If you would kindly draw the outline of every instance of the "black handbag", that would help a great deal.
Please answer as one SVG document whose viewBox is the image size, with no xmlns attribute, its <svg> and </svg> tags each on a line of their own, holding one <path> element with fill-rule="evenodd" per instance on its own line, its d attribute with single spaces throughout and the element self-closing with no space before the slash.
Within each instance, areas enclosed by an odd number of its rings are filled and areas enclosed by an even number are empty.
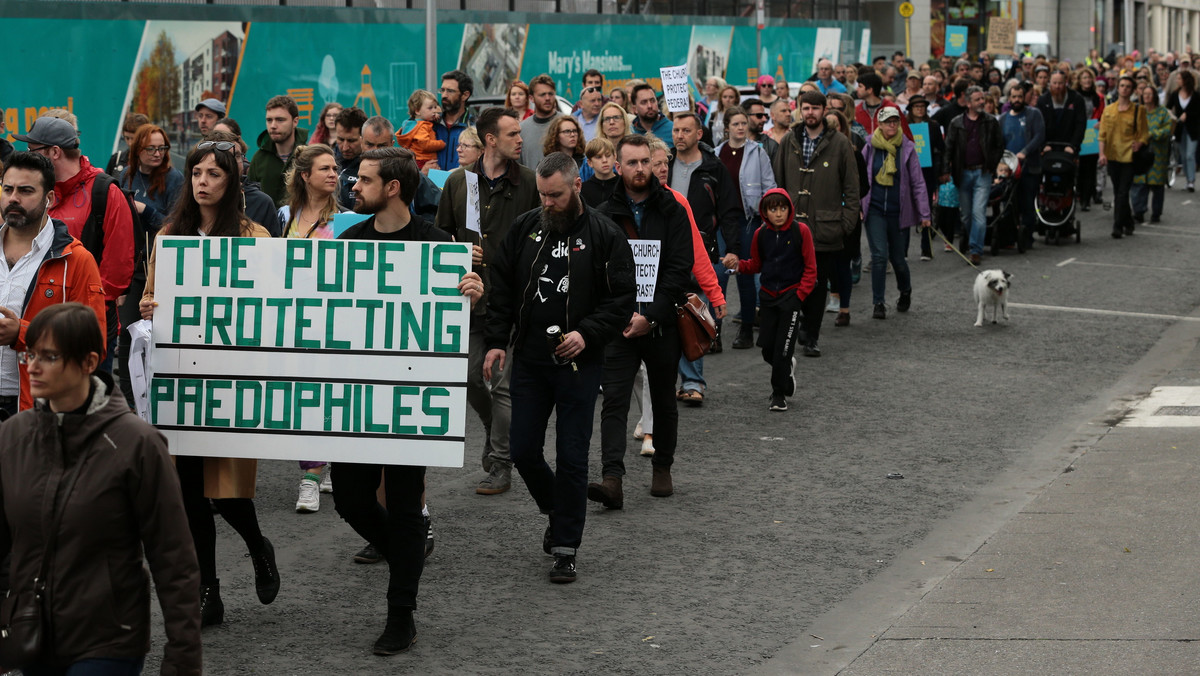
<svg viewBox="0 0 1200 676">
<path fill-rule="evenodd" d="M 80 474 L 85 458 L 80 457 L 61 482 L 54 515 L 51 521 L 51 527 L 38 576 L 34 580 L 32 589 L 19 592 L 10 588 L 0 603 L 0 663 L 8 668 L 22 667 L 41 659 L 44 646 L 45 624 L 43 603 L 46 579 L 56 546 L 58 532 L 66 502 Z"/>
</svg>

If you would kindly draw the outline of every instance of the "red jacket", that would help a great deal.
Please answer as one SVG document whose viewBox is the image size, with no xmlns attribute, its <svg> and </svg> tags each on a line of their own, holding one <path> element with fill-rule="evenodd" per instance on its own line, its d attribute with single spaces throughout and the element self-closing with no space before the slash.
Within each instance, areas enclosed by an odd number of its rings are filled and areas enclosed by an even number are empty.
<svg viewBox="0 0 1200 676">
<path fill-rule="evenodd" d="M 99 321 L 102 336 L 106 335 L 105 295 L 98 270 L 93 257 L 80 242 L 69 234 L 67 226 L 59 220 L 52 220 L 49 227 L 55 228 L 51 246 L 40 264 L 37 274 L 26 295 L 20 326 L 16 340 L 12 345 L 13 351 L 22 352 L 28 348 L 25 341 L 26 333 L 31 320 L 43 309 L 55 304 L 69 302 L 77 302 L 93 307 Z M 19 365 L 21 386 L 19 410 L 32 409 L 33 401 L 25 365 Z"/>
<path fill-rule="evenodd" d="M 709 259 L 705 245 L 697 226 L 689 204 L 685 196 L 668 185 L 663 184 L 687 212 L 692 234 L 693 250 L 694 259 L 692 273 L 697 280 L 702 290 L 714 307 L 725 305 L 726 301 L 717 279 L 716 273 Z"/>
<path fill-rule="evenodd" d="M 91 165 L 87 157 L 81 156 L 81 169 L 75 176 L 55 184 L 56 203 L 50 211 L 50 216 L 65 223 L 71 236 L 82 241 L 100 241 L 99 250 L 90 250 L 93 260 L 99 260 L 99 269 L 107 300 L 114 301 L 128 290 L 134 270 L 134 240 L 132 215 L 120 190 L 115 183 L 110 187 L 103 223 L 103 232 L 99 237 L 91 238 L 83 233 L 84 227 L 91 213 L 91 194 L 93 181 L 101 171 Z"/>
<path fill-rule="evenodd" d="M 907 117 L 895 103 L 884 101 L 876 112 L 875 116 L 870 115 L 865 107 L 865 102 L 860 100 L 855 105 L 854 120 L 860 123 L 866 131 L 866 139 L 868 143 L 878 124 L 876 119 L 879 111 L 886 107 L 894 108 L 900 112 L 900 117 L 903 134 L 910 140 L 912 140 L 912 135 L 908 125 Z"/>
</svg>

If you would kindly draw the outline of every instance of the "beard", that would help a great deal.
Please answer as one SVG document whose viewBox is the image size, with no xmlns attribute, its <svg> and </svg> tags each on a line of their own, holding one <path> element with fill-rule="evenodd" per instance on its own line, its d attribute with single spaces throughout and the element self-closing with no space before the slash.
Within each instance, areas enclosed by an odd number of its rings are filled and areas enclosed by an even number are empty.
<svg viewBox="0 0 1200 676">
<path fill-rule="evenodd" d="M 452 115 L 457 114 L 462 106 L 462 102 L 461 100 L 455 103 L 451 104 L 443 97 L 440 102 L 443 112 L 443 116 L 447 114 Z"/>
<path fill-rule="evenodd" d="M 540 217 L 540 224 L 548 230 L 560 234 L 568 232 L 576 221 L 582 208 L 581 200 L 578 192 L 572 192 L 570 200 L 565 209 L 561 210 L 543 208 Z"/>
<path fill-rule="evenodd" d="M 1010 109 L 1017 113 L 1021 113 L 1025 109 L 1026 105 L 1024 101 L 1017 102 L 1010 102 Z"/>
<path fill-rule="evenodd" d="M 813 119 L 805 118 L 804 122 L 806 127 L 811 130 L 819 129 L 824 123 L 824 118 L 819 118 Z"/>
<path fill-rule="evenodd" d="M 385 197 L 373 202 L 367 199 L 360 194 L 355 197 L 354 212 L 359 214 L 374 215 L 386 209 L 387 201 Z"/>
<path fill-rule="evenodd" d="M 30 211 L 18 206 L 10 206 L 4 213 L 4 224 L 16 230 L 21 230 L 40 227 L 44 221 L 46 212 L 46 207 L 43 202 L 41 207 Z"/>
</svg>

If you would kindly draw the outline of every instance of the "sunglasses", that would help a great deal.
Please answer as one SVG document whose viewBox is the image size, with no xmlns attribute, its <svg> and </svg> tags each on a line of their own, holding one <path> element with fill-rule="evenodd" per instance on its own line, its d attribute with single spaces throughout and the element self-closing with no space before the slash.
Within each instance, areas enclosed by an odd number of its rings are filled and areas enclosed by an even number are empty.
<svg viewBox="0 0 1200 676">
<path fill-rule="evenodd" d="M 196 147 L 200 150 L 206 150 L 210 148 L 213 148 L 219 151 L 227 151 L 240 150 L 240 146 L 236 143 L 225 141 L 206 141 L 199 143 Z"/>
<path fill-rule="evenodd" d="M 601 87 L 597 86 L 592 86 L 586 88 L 582 90 L 581 94 L 588 94 L 596 92 L 602 92 Z"/>
<path fill-rule="evenodd" d="M 761 119 L 765 119 L 769 117 L 768 113 L 749 113 L 750 117 Z"/>
</svg>

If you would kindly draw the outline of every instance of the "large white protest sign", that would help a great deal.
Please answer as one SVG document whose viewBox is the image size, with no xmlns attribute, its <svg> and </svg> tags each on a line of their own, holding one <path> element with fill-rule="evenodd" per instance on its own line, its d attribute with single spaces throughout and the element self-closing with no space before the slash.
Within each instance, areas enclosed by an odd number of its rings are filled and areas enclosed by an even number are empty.
<svg viewBox="0 0 1200 676">
<path fill-rule="evenodd" d="M 682 66 L 660 68 L 660 73 L 664 97 L 667 103 L 667 109 L 671 112 L 680 112 L 690 110 L 688 91 L 688 74 L 686 64 Z"/>
<path fill-rule="evenodd" d="M 652 302 L 654 298 L 661 252 L 661 240 L 631 240 L 630 244 L 632 249 L 635 265 L 637 289 L 637 302 Z"/>
<path fill-rule="evenodd" d="M 462 467 L 464 454 L 465 406 L 470 302 L 456 290 L 462 275 L 470 269 L 469 245 L 451 242 L 161 237 L 157 238 L 150 419 L 167 438 L 173 454 Z"/>
</svg>

